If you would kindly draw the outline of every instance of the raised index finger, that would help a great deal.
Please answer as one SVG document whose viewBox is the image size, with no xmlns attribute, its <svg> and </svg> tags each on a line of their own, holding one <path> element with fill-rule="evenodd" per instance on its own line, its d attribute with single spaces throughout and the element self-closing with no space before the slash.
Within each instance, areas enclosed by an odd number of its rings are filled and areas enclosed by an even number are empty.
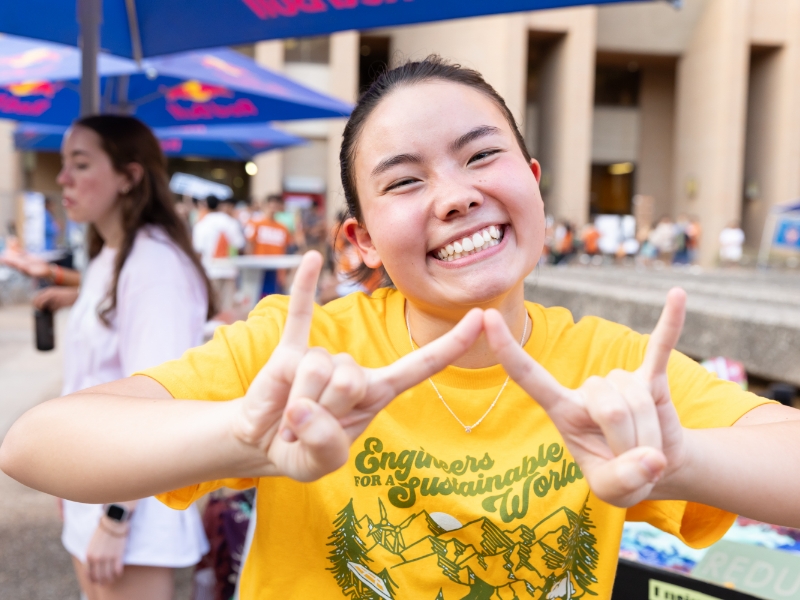
<svg viewBox="0 0 800 600">
<path fill-rule="evenodd" d="M 681 334 L 685 316 L 686 292 L 680 288 L 672 288 L 668 293 L 665 305 L 658 322 L 649 340 L 644 359 L 639 371 L 648 381 L 659 375 L 666 373 L 667 365 L 671 352 L 676 346 Z"/>
<path fill-rule="evenodd" d="M 475 343 L 483 328 L 482 310 L 472 308 L 455 327 L 444 335 L 419 349 L 404 356 L 392 364 L 377 370 L 371 384 L 375 383 L 388 385 L 394 397 L 442 370 L 466 352 Z"/>
<path fill-rule="evenodd" d="M 295 275 L 291 291 L 286 322 L 283 334 L 280 341 L 281 346 L 305 350 L 308 346 L 308 341 L 311 325 L 317 282 L 323 261 L 320 252 L 310 251 L 304 255 Z"/>
</svg>

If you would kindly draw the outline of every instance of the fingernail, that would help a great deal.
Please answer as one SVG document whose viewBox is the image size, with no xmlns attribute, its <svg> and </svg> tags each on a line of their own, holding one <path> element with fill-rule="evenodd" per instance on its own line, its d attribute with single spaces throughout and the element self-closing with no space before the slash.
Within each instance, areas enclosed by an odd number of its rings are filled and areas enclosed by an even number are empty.
<svg viewBox="0 0 800 600">
<path fill-rule="evenodd" d="M 640 459 L 640 463 L 648 474 L 651 482 L 654 482 L 659 479 L 663 471 L 664 465 L 662 460 L 657 456 L 651 453 L 645 453 Z"/>
<path fill-rule="evenodd" d="M 291 442 L 295 440 L 295 436 L 291 430 L 285 427 L 280 431 L 281 438 L 285 441 L 287 442 Z"/>
<path fill-rule="evenodd" d="M 312 413 L 307 406 L 298 406 L 288 407 L 286 415 L 287 417 L 295 427 L 301 426 L 311 417 Z"/>
</svg>

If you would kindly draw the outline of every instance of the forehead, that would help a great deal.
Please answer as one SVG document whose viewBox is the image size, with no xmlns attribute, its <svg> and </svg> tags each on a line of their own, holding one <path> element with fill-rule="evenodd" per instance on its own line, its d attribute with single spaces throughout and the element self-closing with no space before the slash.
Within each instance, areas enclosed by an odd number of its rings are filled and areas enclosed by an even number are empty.
<svg viewBox="0 0 800 600">
<path fill-rule="evenodd" d="M 99 134 L 86 127 L 74 126 L 69 128 L 64 136 L 62 144 L 62 154 L 67 155 L 76 152 L 81 152 L 87 154 L 94 154 L 102 151 Z"/>
<path fill-rule="evenodd" d="M 393 91 L 382 100 L 366 120 L 359 139 L 356 161 L 378 162 L 381 158 L 378 154 L 416 150 L 407 146 L 417 146 L 429 149 L 448 144 L 454 139 L 480 125 L 492 125 L 509 134 L 513 134 L 499 106 L 485 94 L 466 85 L 450 82 L 433 81 L 409 85 L 405 85 Z"/>
</svg>

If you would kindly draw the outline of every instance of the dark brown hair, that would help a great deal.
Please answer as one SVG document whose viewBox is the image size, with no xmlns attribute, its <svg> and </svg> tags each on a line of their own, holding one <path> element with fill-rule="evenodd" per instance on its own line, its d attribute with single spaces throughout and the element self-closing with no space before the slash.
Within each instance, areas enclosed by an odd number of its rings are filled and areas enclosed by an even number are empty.
<svg viewBox="0 0 800 600">
<path fill-rule="evenodd" d="M 134 183 L 128 192 L 119 196 L 117 200 L 120 204 L 123 233 L 122 243 L 116 255 L 112 283 L 106 300 L 98 307 L 99 317 L 107 326 L 110 322 L 110 316 L 117 306 L 117 287 L 122 268 L 132 249 L 139 229 L 147 225 L 154 225 L 160 228 L 189 258 L 203 280 L 207 293 L 209 319 L 216 311 L 213 290 L 197 255 L 193 250 L 189 230 L 175 210 L 174 198 L 169 188 L 165 157 L 155 136 L 147 126 L 133 117 L 116 115 L 94 115 L 79 119 L 74 125 L 92 130 L 99 136 L 102 149 L 110 159 L 114 170 L 121 174 L 129 174 L 130 165 L 135 162 L 143 168 L 142 179 Z M 90 224 L 87 231 L 88 258 L 93 259 L 103 248 L 104 242 L 94 225 Z"/>
<path fill-rule="evenodd" d="M 436 80 L 460 84 L 471 88 L 483 94 L 495 103 L 507 121 L 525 158 L 529 162 L 531 158 L 513 115 L 500 95 L 483 78 L 479 72 L 454 64 L 449 63 L 437 55 L 432 55 L 421 61 L 408 62 L 400 66 L 382 73 L 359 100 L 350 117 L 344 130 L 340 154 L 340 169 L 347 209 L 340 223 L 340 228 L 346 219 L 354 218 L 363 224 L 363 218 L 356 188 L 354 162 L 360 135 L 368 118 L 384 98 L 397 88 Z M 363 263 L 350 274 L 352 279 L 364 283 L 373 276 L 374 271 Z M 384 269 L 380 266 L 384 283 L 391 284 L 390 280 Z"/>
</svg>

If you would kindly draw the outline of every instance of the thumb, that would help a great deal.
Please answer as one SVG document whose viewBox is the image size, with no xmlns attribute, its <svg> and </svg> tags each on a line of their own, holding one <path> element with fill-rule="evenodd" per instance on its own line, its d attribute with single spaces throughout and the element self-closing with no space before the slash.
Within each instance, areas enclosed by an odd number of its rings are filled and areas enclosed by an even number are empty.
<svg viewBox="0 0 800 600">
<path fill-rule="evenodd" d="M 611 460 L 597 462 L 594 467 L 587 465 L 586 476 L 592 491 L 598 498 L 610 504 L 620 507 L 629 507 L 647 498 L 652 488 L 662 475 L 667 463 L 666 458 L 662 452 L 651 447 L 642 446 L 631 449 Z"/>
</svg>

